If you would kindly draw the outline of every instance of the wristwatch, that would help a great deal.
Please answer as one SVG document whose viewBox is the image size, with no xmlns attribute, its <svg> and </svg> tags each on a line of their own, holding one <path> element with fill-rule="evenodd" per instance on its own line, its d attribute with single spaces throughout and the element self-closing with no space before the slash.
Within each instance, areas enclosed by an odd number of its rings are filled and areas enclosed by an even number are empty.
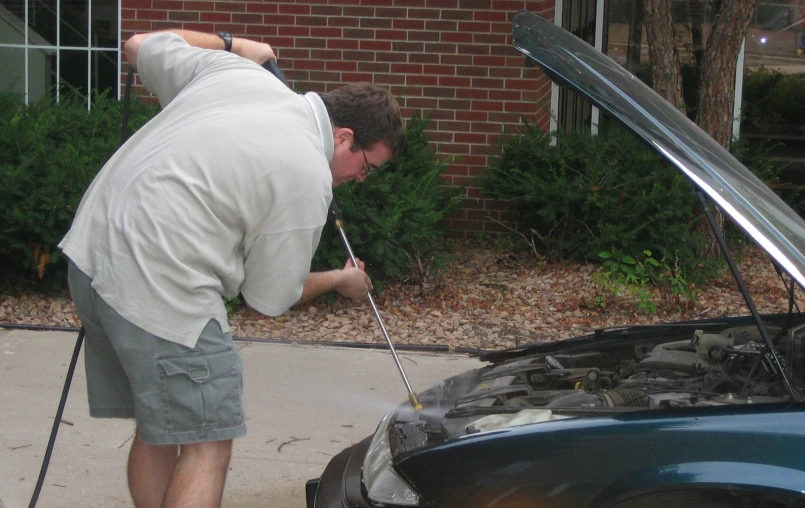
<svg viewBox="0 0 805 508">
<path fill-rule="evenodd" d="M 231 53 L 232 48 L 233 38 L 232 33 L 222 30 L 217 32 L 217 35 L 223 39 L 225 46 L 224 50 Z"/>
</svg>

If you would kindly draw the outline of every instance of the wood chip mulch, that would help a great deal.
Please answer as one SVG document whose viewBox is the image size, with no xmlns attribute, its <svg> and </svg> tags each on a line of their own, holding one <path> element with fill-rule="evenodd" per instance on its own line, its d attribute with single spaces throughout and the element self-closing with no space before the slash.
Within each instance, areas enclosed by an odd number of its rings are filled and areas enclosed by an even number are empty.
<svg viewBox="0 0 805 508">
<path fill-rule="evenodd" d="M 691 319 L 746 315 L 748 310 L 732 278 L 726 273 L 702 289 L 693 305 L 683 308 L 655 290 L 656 313 L 646 313 L 638 307 L 638 299 L 627 295 L 609 299 L 605 307 L 596 305 L 596 297 L 603 293 L 594 276 L 601 266 L 578 264 L 541 264 L 527 254 L 510 253 L 460 242 L 452 254 L 453 261 L 427 288 L 401 283 L 387 285 L 375 300 L 394 344 L 441 345 L 451 348 L 502 349 L 537 340 L 552 341 L 588 333 L 597 328 L 625 324 L 650 324 Z M 316 342 L 385 343 L 368 301 L 354 302 L 340 298 L 323 297 L 273 318 L 264 316 L 244 306 L 230 318 L 233 335 L 242 338 L 279 339 Z M 0 295 L 0 323 L 71 327 L 81 326 L 68 294 L 44 294 L 16 291 Z M 759 249 L 750 247 L 738 252 L 739 267 L 760 312 L 785 312 L 788 308 L 788 293 L 767 257 Z M 797 302 L 804 302 L 805 292 L 797 289 Z"/>
</svg>

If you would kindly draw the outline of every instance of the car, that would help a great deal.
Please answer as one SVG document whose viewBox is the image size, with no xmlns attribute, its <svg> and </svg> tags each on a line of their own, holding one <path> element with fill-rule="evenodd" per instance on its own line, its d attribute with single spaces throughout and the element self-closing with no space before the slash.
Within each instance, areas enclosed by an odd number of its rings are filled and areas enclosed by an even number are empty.
<svg viewBox="0 0 805 508">
<path fill-rule="evenodd" d="M 712 199 L 791 279 L 791 304 L 779 314 L 760 316 L 724 243 L 723 248 L 749 308 L 749 316 L 600 329 L 591 334 L 556 342 L 539 342 L 482 354 L 486 366 L 452 377 L 419 395 L 420 411 L 407 402 L 383 417 L 375 434 L 335 455 L 319 478 L 306 483 L 307 504 L 309 508 L 426 507 L 434 508 L 617 507 L 805 507 L 805 317 L 794 300 L 794 287 L 805 288 L 805 222 L 752 173 L 676 109 L 616 63 L 547 20 L 523 10 L 513 20 L 513 45 L 553 80 L 582 94 L 659 152 L 694 184 L 712 226 L 716 223 L 708 204 Z"/>
</svg>

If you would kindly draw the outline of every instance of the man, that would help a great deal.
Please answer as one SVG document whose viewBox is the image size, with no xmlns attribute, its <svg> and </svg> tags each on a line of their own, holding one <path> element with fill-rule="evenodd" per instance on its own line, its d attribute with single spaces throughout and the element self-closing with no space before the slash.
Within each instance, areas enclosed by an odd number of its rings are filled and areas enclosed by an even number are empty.
<svg viewBox="0 0 805 508">
<path fill-rule="evenodd" d="M 160 100 L 163 110 L 124 144 L 101 170 L 83 198 L 71 228 L 60 245 L 69 259 L 69 287 L 86 332 L 85 358 L 91 416 L 136 418 L 137 429 L 128 461 L 129 487 L 136 507 L 220 506 L 233 439 L 246 434 L 242 402 L 242 364 L 232 342 L 222 297 L 241 294 L 252 308 L 269 315 L 279 315 L 291 306 L 332 290 L 354 299 L 365 296 L 372 283 L 363 270 L 349 262 L 343 269 L 309 274 L 311 258 L 317 246 L 334 187 L 351 180 L 363 181 L 371 171 L 399 154 L 404 138 L 399 106 L 389 92 L 369 84 L 351 85 L 323 94 L 295 94 L 259 65 L 275 56 L 269 45 L 220 33 L 216 35 L 174 30 L 136 35 L 125 43 L 126 59 L 137 68 L 142 83 Z"/>
</svg>

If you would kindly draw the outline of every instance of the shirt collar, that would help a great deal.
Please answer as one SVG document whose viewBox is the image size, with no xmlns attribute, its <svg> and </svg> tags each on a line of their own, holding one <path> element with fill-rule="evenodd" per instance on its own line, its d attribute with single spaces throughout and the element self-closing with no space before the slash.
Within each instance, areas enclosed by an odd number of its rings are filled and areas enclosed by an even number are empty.
<svg viewBox="0 0 805 508">
<path fill-rule="evenodd" d="M 317 93 L 313 92 L 307 92 L 304 97 L 310 105 L 313 111 L 321 140 L 322 147 L 327 158 L 328 162 L 332 161 L 334 150 L 334 144 L 332 127 L 326 107 Z"/>
</svg>

